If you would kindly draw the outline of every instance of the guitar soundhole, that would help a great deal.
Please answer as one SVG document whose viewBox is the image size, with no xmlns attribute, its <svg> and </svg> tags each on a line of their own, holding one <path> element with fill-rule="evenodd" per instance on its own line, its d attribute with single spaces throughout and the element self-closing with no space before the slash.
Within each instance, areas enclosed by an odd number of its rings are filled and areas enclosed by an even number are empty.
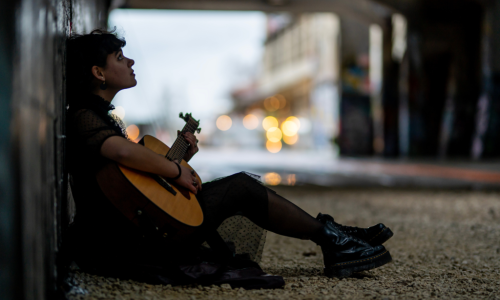
<svg viewBox="0 0 500 300">
<path fill-rule="evenodd" d="M 177 193 L 167 181 L 160 176 L 158 175 L 154 175 L 153 177 L 158 184 L 159 184 L 169 192 L 173 194 L 175 196 Z"/>
</svg>

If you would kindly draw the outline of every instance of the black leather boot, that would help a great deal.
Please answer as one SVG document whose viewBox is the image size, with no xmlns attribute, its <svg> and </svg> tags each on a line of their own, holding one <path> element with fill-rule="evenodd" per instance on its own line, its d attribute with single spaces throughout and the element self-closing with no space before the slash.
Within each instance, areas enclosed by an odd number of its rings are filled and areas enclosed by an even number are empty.
<svg viewBox="0 0 500 300">
<path fill-rule="evenodd" d="M 386 250 L 384 246 L 371 246 L 364 241 L 344 233 L 339 229 L 335 227 L 325 225 L 312 240 L 316 243 L 321 246 L 324 258 L 324 262 L 325 266 L 324 271 L 326 276 L 331 277 L 346 277 L 351 275 L 352 273 L 372 269 L 383 265 L 392 261 L 390 253 Z"/>
<path fill-rule="evenodd" d="M 357 227 L 345 226 L 339 224 L 335 222 L 333 217 L 329 215 L 319 213 L 316 219 L 322 223 L 332 228 L 337 228 L 346 233 L 355 237 L 363 240 L 373 246 L 381 245 L 393 236 L 393 232 L 387 227 L 381 223 L 377 224 L 368 228 L 361 228 Z"/>
</svg>

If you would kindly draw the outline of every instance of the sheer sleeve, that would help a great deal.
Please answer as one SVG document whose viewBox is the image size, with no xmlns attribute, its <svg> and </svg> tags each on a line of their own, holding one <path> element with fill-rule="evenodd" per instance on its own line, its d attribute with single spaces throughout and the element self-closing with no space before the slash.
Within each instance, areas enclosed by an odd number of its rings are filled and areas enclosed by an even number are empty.
<svg viewBox="0 0 500 300">
<path fill-rule="evenodd" d="M 74 124 L 75 132 L 81 142 L 81 144 L 84 148 L 85 152 L 90 156 L 94 157 L 100 155 L 100 148 L 106 139 L 112 136 L 119 136 L 123 137 L 123 135 L 115 130 L 110 126 L 95 112 L 89 109 L 83 109 L 76 112 L 74 116 Z"/>
</svg>

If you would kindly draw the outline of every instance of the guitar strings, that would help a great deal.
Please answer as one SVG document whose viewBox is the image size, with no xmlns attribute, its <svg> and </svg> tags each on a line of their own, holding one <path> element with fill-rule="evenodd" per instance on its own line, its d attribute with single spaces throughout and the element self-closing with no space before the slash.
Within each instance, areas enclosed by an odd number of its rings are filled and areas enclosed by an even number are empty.
<svg viewBox="0 0 500 300">
<path fill-rule="evenodd" d="M 186 124 L 182 130 L 181 133 L 172 146 L 166 157 L 170 160 L 176 160 L 180 162 L 183 158 L 186 153 L 189 146 L 188 142 L 182 138 L 182 134 L 186 132 L 189 132 L 194 133 L 200 124 L 193 119 L 191 117 L 186 123 Z"/>
</svg>

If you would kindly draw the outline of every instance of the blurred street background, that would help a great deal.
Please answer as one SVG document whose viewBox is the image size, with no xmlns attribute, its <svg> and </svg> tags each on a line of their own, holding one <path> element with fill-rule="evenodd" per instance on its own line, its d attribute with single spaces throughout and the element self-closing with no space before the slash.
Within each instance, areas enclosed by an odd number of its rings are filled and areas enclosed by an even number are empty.
<svg viewBox="0 0 500 300">
<path fill-rule="evenodd" d="M 474 136 L 464 134 L 465 115 L 459 121 L 457 98 L 457 69 L 463 63 L 452 47 L 456 40 L 452 39 L 444 50 L 429 46 L 436 63 L 428 66 L 423 78 L 429 98 L 422 98 L 420 107 L 409 98 L 419 97 L 419 88 L 412 92 L 403 80 L 410 80 L 408 67 L 411 51 L 407 51 L 408 35 L 408 20 L 401 14 L 393 13 L 387 20 L 392 31 L 384 30 L 377 23 L 333 12 L 319 13 L 159 10 L 115 9 L 110 13 L 109 26 L 126 39 L 125 55 L 134 59 L 138 86 L 119 93 L 114 102 L 116 106 L 114 113 L 126 122 L 129 136 L 137 141 L 146 134 L 154 135 L 171 146 L 184 122 L 176 116 L 181 112 L 190 112 L 199 120 L 202 131 L 198 136 L 201 150 L 191 163 L 206 181 L 244 170 L 263 176 L 264 182 L 271 185 L 374 186 L 418 186 L 468 188 L 500 188 L 500 162 L 495 154 L 494 128 L 485 128 L 485 123 L 495 124 L 498 115 L 492 110 L 489 115 L 480 109 L 486 100 L 479 100 L 477 113 L 467 117 L 472 123 L 468 132 Z M 471 76 L 466 82 L 470 87 L 474 80 Z M 399 97 L 389 93 L 399 90 Z M 442 78 L 434 80 L 435 72 Z"/>
</svg>

